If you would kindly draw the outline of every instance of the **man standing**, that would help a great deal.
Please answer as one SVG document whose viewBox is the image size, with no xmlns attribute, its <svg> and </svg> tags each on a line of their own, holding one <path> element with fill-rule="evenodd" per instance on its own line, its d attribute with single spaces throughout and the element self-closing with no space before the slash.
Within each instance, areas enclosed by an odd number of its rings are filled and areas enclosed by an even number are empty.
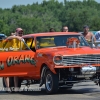
<svg viewBox="0 0 100 100">
<path fill-rule="evenodd" d="M 15 32 L 16 33 L 10 34 L 13 36 L 9 36 L 8 39 L 12 39 L 16 36 L 18 36 L 20 39 L 23 35 L 23 29 L 21 28 L 17 28 Z M 14 88 L 15 86 L 14 91 L 17 92 L 18 90 L 18 77 L 14 77 Z M 6 86 L 8 89 L 7 91 L 10 92 L 9 85 L 10 87 L 9 81 L 9 77 L 5 77 L 4 79 Z"/>
<path fill-rule="evenodd" d="M 88 42 L 92 41 L 92 38 L 95 42 L 96 40 L 96 39 L 93 33 L 91 32 L 89 32 L 89 26 L 85 25 L 83 28 L 83 33 L 82 33 L 85 38 Z"/>
<path fill-rule="evenodd" d="M 23 35 L 23 29 L 21 28 L 17 28 L 15 34 L 17 36 L 22 37 Z M 15 91 L 18 91 L 18 77 L 14 77 L 14 81 Z"/>
<path fill-rule="evenodd" d="M 68 28 L 69 27 L 65 26 L 62 28 L 62 32 L 68 32 Z"/>
</svg>

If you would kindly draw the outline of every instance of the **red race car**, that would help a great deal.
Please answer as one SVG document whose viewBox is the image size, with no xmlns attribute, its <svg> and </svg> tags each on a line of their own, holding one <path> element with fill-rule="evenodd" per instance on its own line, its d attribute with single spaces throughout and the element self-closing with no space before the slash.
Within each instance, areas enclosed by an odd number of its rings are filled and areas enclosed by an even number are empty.
<svg viewBox="0 0 100 100">
<path fill-rule="evenodd" d="M 90 80 L 96 80 L 100 83 L 100 56 L 100 49 L 95 48 L 91 48 L 90 46 L 82 35 L 83 34 L 72 32 L 56 32 L 48 33 L 50 32 L 46 33 L 38 33 L 25 35 L 24 34 L 23 39 L 16 36 L 13 38 L 8 38 L 0 42 L 1 44 L 0 51 L 0 76 L 3 77 L 10 77 L 10 86 L 12 87 L 13 82 L 13 78 L 11 77 L 17 76 L 19 79 L 19 86 L 20 88 L 23 81 L 24 80 L 29 80 L 31 81 L 25 84 L 30 84 L 38 83 L 41 87 L 44 83 L 45 85 L 46 91 L 48 94 L 52 93 L 56 93 L 59 89 L 64 87 L 64 89 L 72 88 L 75 83 L 89 79 Z"/>
</svg>

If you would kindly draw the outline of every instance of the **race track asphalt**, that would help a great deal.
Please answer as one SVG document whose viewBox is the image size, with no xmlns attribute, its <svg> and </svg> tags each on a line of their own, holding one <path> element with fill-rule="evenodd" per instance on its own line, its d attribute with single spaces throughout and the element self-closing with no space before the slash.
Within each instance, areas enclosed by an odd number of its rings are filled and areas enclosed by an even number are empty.
<svg viewBox="0 0 100 100">
<path fill-rule="evenodd" d="M 0 100 L 100 100 L 100 87 L 94 84 L 96 83 L 92 82 L 84 82 L 75 84 L 72 89 L 66 90 L 59 90 L 57 94 L 48 95 L 46 94 L 44 86 L 41 87 L 43 88 L 39 88 L 39 84 L 31 85 L 29 88 L 30 91 L 27 91 L 23 88 L 25 88 L 25 86 L 23 86 L 20 88 L 25 90 L 26 91 L 21 91 L 20 93 L 6 93 L 6 92 L 2 90 L 2 80 L 0 77 Z"/>
</svg>

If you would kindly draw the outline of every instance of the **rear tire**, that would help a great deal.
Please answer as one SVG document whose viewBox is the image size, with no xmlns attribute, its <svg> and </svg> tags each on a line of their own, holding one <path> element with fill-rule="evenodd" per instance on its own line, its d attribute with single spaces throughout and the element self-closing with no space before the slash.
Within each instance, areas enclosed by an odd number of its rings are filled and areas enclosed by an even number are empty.
<svg viewBox="0 0 100 100">
<path fill-rule="evenodd" d="M 46 92 L 49 94 L 56 93 L 57 92 L 59 87 L 58 82 L 59 82 L 58 77 L 58 76 L 50 71 L 47 71 L 46 73 L 45 80 L 45 84 Z"/>
</svg>

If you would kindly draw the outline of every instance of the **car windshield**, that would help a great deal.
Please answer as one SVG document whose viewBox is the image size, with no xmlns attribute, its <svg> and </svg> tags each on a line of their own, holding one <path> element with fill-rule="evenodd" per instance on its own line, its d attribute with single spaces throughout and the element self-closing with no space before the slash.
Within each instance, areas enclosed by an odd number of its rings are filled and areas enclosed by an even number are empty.
<svg viewBox="0 0 100 100">
<path fill-rule="evenodd" d="M 83 36 L 77 35 L 59 35 L 57 36 L 47 36 L 37 37 L 36 40 L 37 45 L 36 43 L 38 49 L 39 48 L 43 48 L 52 47 L 63 46 L 67 46 L 67 42 L 69 38 L 77 38 L 79 41 L 79 45 L 82 46 L 89 46 L 89 45 Z"/>
</svg>

